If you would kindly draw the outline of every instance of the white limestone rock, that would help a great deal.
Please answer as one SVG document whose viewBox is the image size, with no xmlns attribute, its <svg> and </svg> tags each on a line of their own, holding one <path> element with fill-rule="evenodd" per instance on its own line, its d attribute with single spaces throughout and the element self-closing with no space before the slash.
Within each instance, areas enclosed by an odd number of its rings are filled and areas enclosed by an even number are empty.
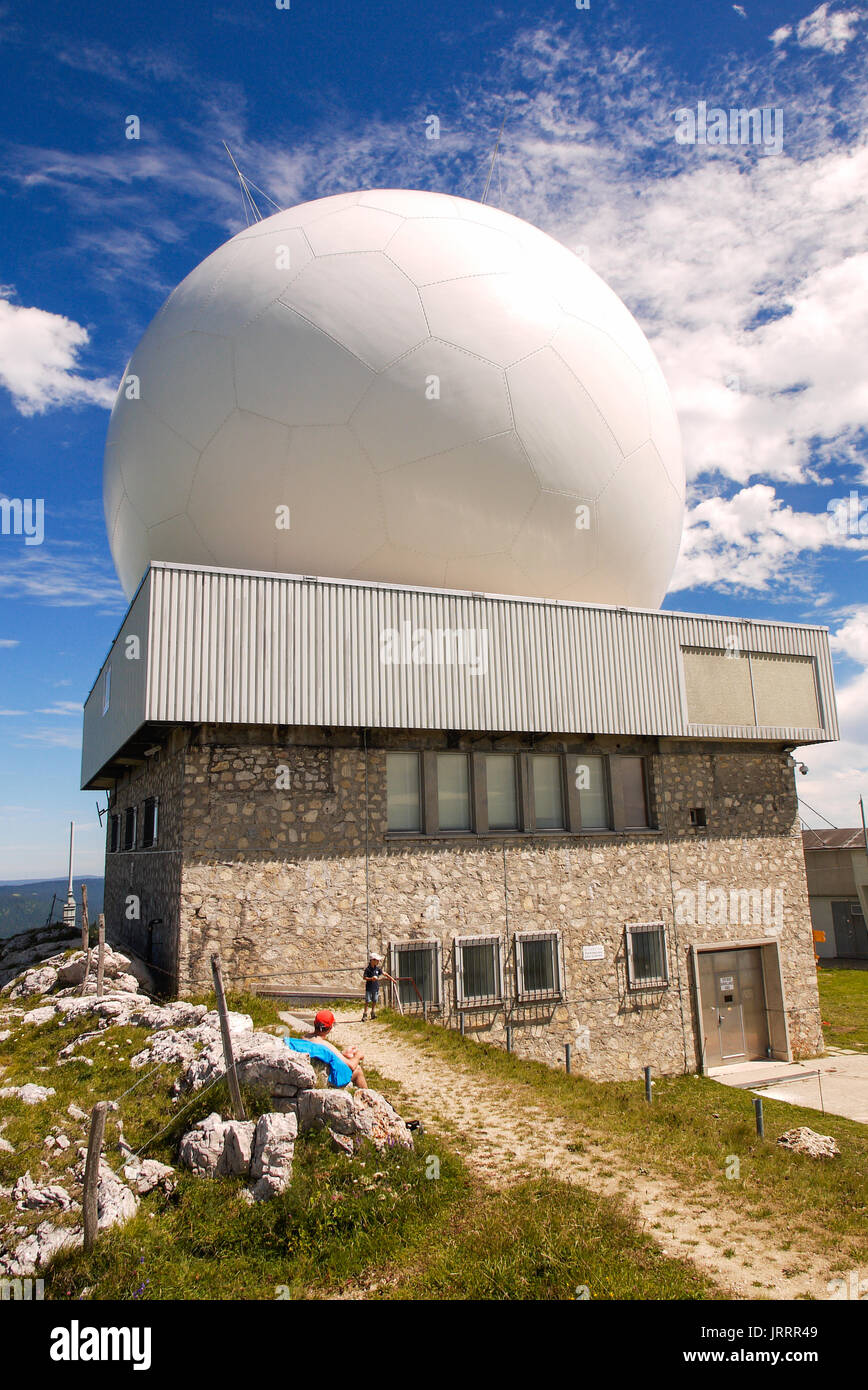
<svg viewBox="0 0 868 1390">
<path fill-rule="evenodd" d="M 787 1131 L 779 1137 L 777 1143 L 795 1152 L 804 1154 L 816 1158 L 832 1158 L 839 1155 L 840 1151 L 836 1141 L 832 1136 L 825 1136 L 818 1133 L 806 1126 L 800 1126 Z"/>
<path fill-rule="evenodd" d="M 62 1249 L 79 1247 L 83 1244 L 83 1231 L 78 1227 L 56 1227 L 47 1219 L 17 1245 L 11 1254 L 0 1258 L 0 1267 L 7 1276 L 23 1278 L 32 1277 L 44 1268 L 53 1257 Z"/>
<path fill-rule="evenodd" d="M 15 999 L 25 998 L 29 995 L 42 995 L 48 993 L 57 983 L 57 970 L 51 965 L 44 966 L 29 969 L 6 984 L 0 992 L 4 994 L 8 993 L 10 998 Z"/>
<path fill-rule="evenodd" d="M 13 1086 L 0 1088 L 0 1098 L 20 1099 L 24 1104 L 31 1105 L 41 1103 L 57 1093 L 52 1087 L 43 1087 L 30 1082 L 20 1086 Z"/>
<path fill-rule="evenodd" d="M 200 1176 L 246 1176 L 250 1166 L 255 1130 L 254 1121 L 223 1120 L 218 1113 L 214 1112 L 182 1137 L 179 1149 L 179 1162 Z"/>
<path fill-rule="evenodd" d="M 56 1015 L 57 1011 L 54 1005 L 49 1004 L 36 1008 L 25 1013 L 21 1021 L 24 1025 L 40 1026 L 44 1023 L 51 1021 Z"/>
<path fill-rule="evenodd" d="M 313 1088 L 300 1093 L 298 1099 L 298 1118 L 300 1132 L 314 1131 L 326 1128 L 339 1134 L 353 1136 L 357 1131 L 356 1120 L 352 1096 L 345 1090 Z"/>
<path fill-rule="evenodd" d="M 99 1169 L 97 1202 L 98 1212 L 98 1228 L 103 1229 L 124 1224 L 136 1214 L 139 1204 L 139 1198 L 113 1171 L 105 1160 L 101 1160 Z"/>
<path fill-rule="evenodd" d="M 373 1089 L 357 1089 L 352 1096 L 354 1120 L 357 1134 L 362 1138 L 368 1139 L 379 1152 L 396 1147 L 413 1150 L 414 1145 L 412 1135 L 405 1123 L 385 1098 Z"/>
<path fill-rule="evenodd" d="M 32 1179 L 28 1170 L 15 1183 L 12 1190 L 12 1197 L 19 1210 L 42 1209 L 56 1207 L 63 1211 L 69 1210 L 75 1205 L 68 1191 L 60 1185 L 38 1185 Z"/>
<path fill-rule="evenodd" d="M 272 1112 L 260 1116 L 256 1125 L 253 1154 L 249 1174 L 255 1181 L 251 1192 L 256 1201 L 266 1200 L 284 1191 L 291 1181 L 295 1139 L 298 1132 L 298 1123 L 296 1115 Z"/>
<path fill-rule="evenodd" d="M 176 1188 L 175 1170 L 170 1166 L 153 1159 L 138 1160 L 134 1159 L 125 1165 L 123 1171 L 124 1177 L 129 1186 L 140 1196 L 146 1195 L 159 1186 L 167 1195 L 172 1193 Z"/>
</svg>

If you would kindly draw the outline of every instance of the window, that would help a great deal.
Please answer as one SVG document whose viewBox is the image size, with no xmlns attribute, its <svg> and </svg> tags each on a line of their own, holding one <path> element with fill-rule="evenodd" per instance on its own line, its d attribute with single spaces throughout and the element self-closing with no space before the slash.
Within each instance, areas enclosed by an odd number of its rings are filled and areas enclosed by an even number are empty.
<svg viewBox="0 0 868 1390">
<path fill-rule="evenodd" d="M 120 817 L 114 813 L 110 818 L 110 852 L 114 853 L 118 851 L 120 847 Z"/>
<path fill-rule="evenodd" d="M 648 817 L 645 785 L 644 758 L 636 756 L 624 756 L 618 760 L 624 806 L 624 823 L 626 829 L 648 828 Z"/>
<path fill-rule="evenodd" d="M 102 709 L 101 713 L 104 717 L 109 708 L 110 702 L 111 678 L 111 666 L 109 665 L 106 669 L 104 680 Z"/>
<path fill-rule="evenodd" d="M 517 785 L 517 760 L 514 754 L 486 754 L 485 759 L 487 799 L 488 811 L 488 825 L 490 830 L 515 830 L 519 828 Z"/>
<path fill-rule="evenodd" d="M 626 928 L 626 946 L 628 985 L 631 989 L 639 990 L 665 987 L 669 981 L 666 945 L 665 927 L 663 923 L 629 924 Z"/>
<path fill-rule="evenodd" d="M 398 994 L 402 1007 L 420 1011 L 420 994 L 424 1003 L 438 1008 L 441 1001 L 440 945 L 436 942 L 408 942 L 391 945 L 392 972 L 399 981 Z M 414 990 L 411 980 L 416 982 Z"/>
<path fill-rule="evenodd" d="M 559 941 L 558 932 L 544 933 L 522 933 L 515 936 L 516 992 L 518 1000 L 527 1001 L 559 998 L 561 993 L 561 978 Z"/>
<path fill-rule="evenodd" d="M 456 938 L 455 943 L 456 1000 L 457 1006 L 496 1004 L 502 1001 L 501 944 L 497 936 L 470 938 Z"/>
<path fill-rule="evenodd" d="M 387 823 L 389 831 L 420 831 L 422 827 L 420 761 L 419 754 L 414 752 L 397 752 L 386 754 L 387 800 Z"/>
<path fill-rule="evenodd" d="M 705 808 L 701 807 L 695 807 L 689 809 L 690 822 L 692 826 L 703 827 L 707 827 L 707 818 Z"/>
<path fill-rule="evenodd" d="M 579 794 L 581 829 L 607 829 L 610 825 L 610 818 L 604 757 L 600 755 L 589 755 L 579 754 L 575 767 L 575 784 Z"/>
<path fill-rule="evenodd" d="M 126 810 L 124 820 L 124 840 L 123 844 L 124 850 L 131 850 L 135 848 L 136 842 L 136 829 L 137 815 L 135 807 L 131 807 Z"/>
<path fill-rule="evenodd" d="M 532 770 L 535 826 L 538 829 L 561 829 L 565 828 L 562 777 L 562 760 L 559 754 L 553 755 L 532 755 L 530 759 Z"/>
<path fill-rule="evenodd" d="M 437 753 L 437 774 L 438 828 L 442 831 L 469 831 L 471 827 L 469 774 L 468 755 L 461 753 Z"/>
<path fill-rule="evenodd" d="M 156 797 L 145 798 L 143 819 L 142 846 L 148 848 L 153 846 L 157 843 L 158 833 L 158 802 Z"/>
</svg>

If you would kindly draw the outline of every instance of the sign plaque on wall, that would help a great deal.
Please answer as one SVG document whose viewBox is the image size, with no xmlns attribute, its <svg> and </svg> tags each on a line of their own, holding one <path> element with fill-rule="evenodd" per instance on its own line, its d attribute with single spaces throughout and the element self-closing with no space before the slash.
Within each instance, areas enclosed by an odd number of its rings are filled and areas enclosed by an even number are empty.
<svg viewBox="0 0 868 1390">
<path fill-rule="evenodd" d="M 604 946 L 601 944 L 593 944 L 582 946 L 582 957 L 584 961 L 593 960 L 599 960 L 604 959 Z"/>
</svg>

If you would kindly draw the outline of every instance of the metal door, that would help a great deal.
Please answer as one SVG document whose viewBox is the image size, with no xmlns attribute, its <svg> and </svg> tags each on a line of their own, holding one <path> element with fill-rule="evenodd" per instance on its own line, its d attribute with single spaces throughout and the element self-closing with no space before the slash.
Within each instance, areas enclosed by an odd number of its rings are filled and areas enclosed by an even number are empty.
<svg viewBox="0 0 868 1390">
<path fill-rule="evenodd" d="M 711 1066 L 767 1056 L 769 1043 L 761 952 L 759 947 L 700 953 L 699 959 L 702 1018 L 707 1066 Z"/>
<path fill-rule="evenodd" d="M 833 920 L 835 933 L 836 956 L 844 958 L 859 958 L 868 957 L 868 933 L 860 903 L 851 901 L 832 903 Z"/>
</svg>

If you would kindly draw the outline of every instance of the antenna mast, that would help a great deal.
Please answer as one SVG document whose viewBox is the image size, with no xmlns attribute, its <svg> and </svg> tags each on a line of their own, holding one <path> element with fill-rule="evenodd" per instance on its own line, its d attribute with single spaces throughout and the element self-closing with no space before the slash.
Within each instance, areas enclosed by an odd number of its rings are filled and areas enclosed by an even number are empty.
<svg viewBox="0 0 868 1390">
<path fill-rule="evenodd" d="M 241 187 L 247 225 L 250 226 L 250 218 L 248 214 L 248 206 L 252 210 L 255 221 L 262 221 L 263 217 L 254 199 L 249 186 L 225 140 L 222 142 L 238 178 Z"/>
<path fill-rule="evenodd" d="M 485 204 L 486 202 L 497 157 L 506 117 L 504 116 L 497 138 L 481 202 Z"/>
</svg>

